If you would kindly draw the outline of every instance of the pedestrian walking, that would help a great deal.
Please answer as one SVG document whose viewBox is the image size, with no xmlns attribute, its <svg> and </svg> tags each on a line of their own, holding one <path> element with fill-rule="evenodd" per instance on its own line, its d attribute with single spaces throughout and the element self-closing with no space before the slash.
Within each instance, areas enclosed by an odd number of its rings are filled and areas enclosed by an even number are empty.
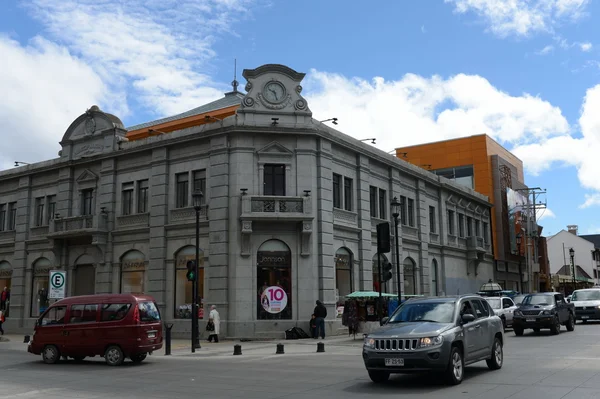
<svg viewBox="0 0 600 399">
<path fill-rule="evenodd" d="M 0 311 L 0 334 L 3 335 L 4 335 L 4 331 L 2 326 L 5 321 L 5 316 L 3 311 L 1 309 Z"/>
<path fill-rule="evenodd" d="M 209 336 L 207 341 L 212 342 L 214 338 L 214 342 L 216 343 L 220 342 L 218 337 L 220 330 L 220 316 L 217 310 L 215 305 L 212 305 L 211 308 L 209 315 L 209 323 L 212 322 L 213 326 L 213 330 Z"/>
<path fill-rule="evenodd" d="M 5 311 L 6 311 L 10 298 L 10 292 L 7 287 L 5 287 L 0 295 L 0 310 Z"/>
<path fill-rule="evenodd" d="M 313 314 L 315 315 L 316 333 L 313 338 L 318 338 L 319 336 L 323 339 L 325 339 L 325 319 L 327 316 L 327 309 L 320 300 L 316 300 L 316 306 L 314 309 Z"/>
</svg>

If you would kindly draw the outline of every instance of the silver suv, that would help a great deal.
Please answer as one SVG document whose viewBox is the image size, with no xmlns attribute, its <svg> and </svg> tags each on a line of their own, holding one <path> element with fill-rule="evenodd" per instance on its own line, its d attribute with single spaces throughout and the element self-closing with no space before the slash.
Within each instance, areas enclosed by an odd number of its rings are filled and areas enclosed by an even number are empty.
<svg viewBox="0 0 600 399">
<path fill-rule="evenodd" d="M 402 304 L 390 317 L 382 319 L 382 328 L 365 336 L 362 355 L 367 370 L 372 381 L 376 383 L 386 382 L 392 373 L 404 373 L 434 371 L 442 372 L 450 384 L 455 385 L 462 383 L 465 366 L 474 363 L 485 360 L 490 369 L 495 370 L 502 368 L 504 335 L 502 321 L 494 312 L 485 299 L 477 295 L 466 295 L 455 297 L 439 297 L 412 299 Z"/>
</svg>

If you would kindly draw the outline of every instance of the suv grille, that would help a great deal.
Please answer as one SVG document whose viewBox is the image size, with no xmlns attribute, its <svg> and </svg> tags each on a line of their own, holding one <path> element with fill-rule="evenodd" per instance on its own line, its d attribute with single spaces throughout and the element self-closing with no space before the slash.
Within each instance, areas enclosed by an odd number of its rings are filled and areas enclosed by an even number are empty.
<svg viewBox="0 0 600 399">
<path fill-rule="evenodd" d="M 522 311 L 523 315 L 537 316 L 537 315 L 541 314 L 542 311 L 538 310 L 524 310 L 526 311 Z"/>
<path fill-rule="evenodd" d="M 417 339 L 375 339 L 375 350 L 392 351 L 405 351 L 418 349 L 417 348 L 419 340 Z"/>
</svg>

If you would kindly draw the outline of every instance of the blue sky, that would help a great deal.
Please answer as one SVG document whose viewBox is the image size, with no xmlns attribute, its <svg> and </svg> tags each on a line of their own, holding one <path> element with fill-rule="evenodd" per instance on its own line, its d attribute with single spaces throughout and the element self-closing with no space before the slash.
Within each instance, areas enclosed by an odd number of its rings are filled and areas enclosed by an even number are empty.
<svg viewBox="0 0 600 399">
<path fill-rule="evenodd" d="M 14 160 L 32 162 L 56 157 L 62 135 L 72 120 L 93 104 L 120 117 L 127 126 L 190 109 L 221 96 L 233 78 L 233 59 L 237 57 L 239 70 L 267 63 L 281 63 L 308 74 L 303 85 L 315 118 L 339 117 L 339 130 L 358 138 L 377 137 L 377 146 L 383 150 L 430 141 L 486 133 L 517 154 L 525 163 L 527 184 L 547 189 L 548 210 L 542 216 L 546 234 L 556 233 L 568 224 L 578 224 L 582 233 L 600 233 L 600 179 L 595 178 L 600 159 L 600 111 L 600 53 L 600 2 L 589 0 L 450 0 L 365 2 L 306 0 L 302 2 L 255 0 L 4 0 L 0 6 L 0 93 L 0 118 L 4 123 L 4 144 L 0 149 L 0 169 L 12 167 Z"/>
</svg>

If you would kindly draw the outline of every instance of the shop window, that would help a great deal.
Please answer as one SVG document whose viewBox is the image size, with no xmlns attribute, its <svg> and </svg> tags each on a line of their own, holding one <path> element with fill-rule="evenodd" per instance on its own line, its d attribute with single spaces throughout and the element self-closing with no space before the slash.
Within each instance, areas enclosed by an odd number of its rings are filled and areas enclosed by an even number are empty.
<svg viewBox="0 0 600 399">
<path fill-rule="evenodd" d="M 13 271 L 12 266 L 9 262 L 5 261 L 0 261 L 0 311 L 3 311 L 5 316 L 9 316 L 10 299 L 10 295 L 12 276 Z"/>
<path fill-rule="evenodd" d="M 404 260 L 403 264 L 404 282 L 404 295 L 416 295 L 416 283 L 415 262 L 409 257 Z"/>
<path fill-rule="evenodd" d="M 48 308 L 49 304 L 48 296 L 49 284 L 49 274 L 53 264 L 46 258 L 39 258 L 34 264 L 33 268 L 32 291 L 30 315 L 32 317 L 38 317 Z"/>
<path fill-rule="evenodd" d="M 336 251 L 335 258 L 334 257 L 336 273 L 336 289 L 338 298 L 338 305 L 343 305 L 346 296 L 353 292 L 353 271 L 352 264 L 353 260 L 352 253 L 345 248 L 341 248 Z"/>
<path fill-rule="evenodd" d="M 285 165 L 279 164 L 264 164 L 264 186 L 263 195 L 282 196 L 286 196 L 285 184 L 286 186 L 285 175 Z"/>
<path fill-rule="evenodd" d="M 257 252 L 257 318 L 262 320 L 267 319 L 292 319 L 292 278 L 291 273 L 292 265 L 291 252 L 288 246 L 280 240 L 270 240 L 263 243 L 259 248 Z"/>
<path fill-rule="evenodd" d="M 373 291 L 378 292 L 380 291 L 379 272 L 379 265 L 380 259 L 382 265 L 388 261 L 387 257 L 383 254 L 380 255 L 376 254 L 373 256 L 372 263 L 372 269 L 373 287 Z M 383 283 L 385 288 L 385 283 Z M 386 291 L 384 288 L 384 292 Z"/>
<path fill-rule="evenodd" d="M 145 281 L 146 263 L 144 254 L 136 250 L 133 250 L 126 253 L 121 259 L 121 293 L 145 293 Z"/>
<path fill-rule="evenodd" d="M 192 283 L 188 281 L 186 276 L 187 272 L 187 261 L 195 261 L 196 255 L 196 248 L 193 246 L 187 246 L 178 251 L 175 257 L 175 318 L 180 319 L 190 319 L 192 314 L 192 304 L 193 300 Z M 199 317 L 201 320 L 204 316 L 203 308 L 204 300 L 204 253 L 201 248 L 199 252 L 199 257 L 198 288 L 198 296 L 197 300 L 199 305 Z"/>
</svg>

